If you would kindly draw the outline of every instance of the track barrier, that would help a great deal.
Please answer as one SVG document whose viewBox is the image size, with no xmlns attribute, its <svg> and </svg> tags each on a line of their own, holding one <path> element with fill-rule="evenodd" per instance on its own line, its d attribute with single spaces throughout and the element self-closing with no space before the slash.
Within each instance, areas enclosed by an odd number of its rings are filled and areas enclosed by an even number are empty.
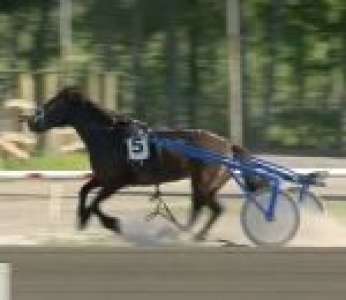
<svg viewBox="0 0 346 300">
<path fill-rule="evenodd" d="M 11 271 L 10 264 L 6 263 L 0 263 L 0 300 L 10 300 L 11 298 L 10 292 L 11 286 L 10 281 L 11 283 Z"/>
</svg>

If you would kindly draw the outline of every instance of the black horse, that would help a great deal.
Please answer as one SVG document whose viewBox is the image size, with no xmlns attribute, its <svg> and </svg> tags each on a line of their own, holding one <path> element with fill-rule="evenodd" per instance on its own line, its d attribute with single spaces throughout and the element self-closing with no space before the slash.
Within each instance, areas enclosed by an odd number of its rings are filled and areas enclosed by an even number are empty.
<svg viewBox="0 0 346 300">
<path fill-rule="evenodd" d="M 192 207 L 190 216 L 185 229 L 192 228 L 203 206 L 207 206 L 211 211 L 211 215 L 208 221 L 196 236 L 196 239 L 203 239 L 210 228 L 223 211 L 215 196 L 220 189 L 229 179 L 231 175 L 223 166 L 213 166 L 204 164 L 163 149 L 157 149 L 151 143 L 150 150 L 150 157 L 140 163 L 134 163 L 128 159 L 128 154 L 126 144 L 127 138 L 135 131 L 149 130 L 149 134 L 161 137 L 184 140 L 196 146 L 205 148 L 226 155 L 247 155 L 247 151 L 238 146 L 230 144 L 227 140 L 208 131 L 202 130 L 150 130 L 143 123 L 124 116 L 107 112 L 99 107 L 81 92 L 78 88 L 69 87 L 62 90 L 54 97 L 48 101 L 30 117 L 28 123 L 31 130 L 38 133 L 44 132 L 55 127 L 71 126 L 75 129 L 85 144 L 89 153 L 93 177 L 80 189 L 78 212 L 79 225 L 81 229 L 85 227 L 92 213 L 96 214 L 103 226 L 117 233 L 121 233 L 121 226 L 118 218 L 106 215 L 100 208 L 100 203 L 118 190 L 126 186 L 143 185 L 155 185 L 166 182 L 187 178 L 191 178 L 192 194 Z M 94 188 L 100 188 L 95 198 L 88 208 L 86 201 L 88 193 Z"/>
</svg>

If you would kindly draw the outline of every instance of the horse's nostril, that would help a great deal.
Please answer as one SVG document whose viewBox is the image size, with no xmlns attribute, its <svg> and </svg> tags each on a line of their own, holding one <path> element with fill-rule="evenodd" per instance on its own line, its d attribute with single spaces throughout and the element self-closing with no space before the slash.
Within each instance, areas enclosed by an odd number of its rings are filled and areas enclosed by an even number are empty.
<svg viewBox="0 0 346 300">
<path fill-rule="evenodd" d="M 34 132 L 38 132 L 40 128 L 39 127 L 39 123 L 38 125 L 36 118 L 35 120 L 35 116 L 33 116 L 29 118 L 28 117 L 27 122 L 28 126 L 30 130 Z"/>
</svg>

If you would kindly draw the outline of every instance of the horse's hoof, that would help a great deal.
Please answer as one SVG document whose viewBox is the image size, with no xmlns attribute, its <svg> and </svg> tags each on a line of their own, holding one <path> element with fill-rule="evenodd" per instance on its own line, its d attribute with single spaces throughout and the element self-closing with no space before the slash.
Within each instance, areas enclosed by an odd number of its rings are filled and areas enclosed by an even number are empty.
<svg viewBox="0 0 346 300">
<path fill-rule="evenodd" d="M 205 241 L 206 239 L 205 235 L 203 234 L 196 234 L 194 237 L 194 241 L 199 242 Z"/>
<path fill-rule="evenodd" d="M 78 217 L 78 221 L 77 228 L 80 230 L 84 230 L 86 228 L 88 221 L 89 218 L 85 215 L 82 215 Z"/>
<path fill-rule="evenodd" d="M 104 217 L 100 219 L 104 227 L 118 234 L 121 234 L 120 221 L 118 218 L 108 217 Z"/>
<path fill-rule="evenodd" d="M 82 223 L 78 223 L 77 225 L 77 229 L 80 231 L 86 230 L 85 229 L 86 226 L 81 224 Z"/>
<path fill-rule="evenodd" d="M 117 234 L 121 234 L 121 230 L 120 221 L 118 218 L 114 218 L 113 223 L 113 231 L 117 233 Z"/>
<path fill-rule="evenodd" d="M 86 223 L 87 222 L 83 223 L 79 221 L 78 223 L 77 221 L 77 229 L 82 231 L 83 230 L 86 228 Z"/>
</svg>

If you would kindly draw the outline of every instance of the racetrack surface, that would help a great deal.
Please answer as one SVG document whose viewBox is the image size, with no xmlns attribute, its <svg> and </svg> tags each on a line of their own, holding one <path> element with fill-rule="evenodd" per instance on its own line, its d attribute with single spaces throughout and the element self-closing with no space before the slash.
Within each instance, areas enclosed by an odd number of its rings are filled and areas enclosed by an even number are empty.
<svg viewBox="0 0 346 300">
<path fill-rule="evenodd" d="M 145 217 L 153 208 L 154 204 L 148 201 L 148 197 L 142 196 L 115 195 L 104 203 L 103 208 L 105 212 L 119 217 L 126 232 L 125 238 L 117 236 L 101 228 L 95 216 L 85 231 L 78 231 L 76 227 L 76 210 L 78 190 L 84 181 L 62 181 L 52 186 L 52 182 L 33 180 L 27 181 L 10 181 L 0 183 L 0 210 L 1 214 L 0 231 L 0 245 L 100 245 L 127 246 L 170 246 L 189 245 L 196 246 L 191 241 L 192 235 L 182 235 L 175 233 L 165 220 L 158 218 L 150 223 L 144 221 Z M 307 226 L 289 246 L 342 247 L 346 246 L 346 202 L 342 201 L 328 202 L 328 215 L 320 221 L 304 222 Z M 219 199 L 227 209 L 220 221 L 214 227 L 210 235 L 210 240 L 224 239 L 229 240 L 237 244 L 249 244 L 241 229 L 239 217 L 242 201 L 238 199 Z M 188 197 L 165 197 L 169 205 L 181 222 L 186 222 L 190 203 Z M 316 193 L 335 195 L 339 199 L 345 195 L 344 178 L 336 178 L 328 181 L 328 187 L 315 189 Z M 174 192 L 189 192 L 189 183 L 184 181 L 163 186 L 163 191 Z M 238 190 L 234 185 L 228 184 L 224 191 L 232 193 Z M 202 217 L 192 233 L 196 232 L 206 218 L 206 213 Z M 130 190 L 153 190 L 149 188 L 138 187 Z M 65 198 L 57 199 L 56 194 L 60 193 Z M 161 235 L 168 231 L 168 240 Z M 51 200 L 47 196 L 50 191 L 53 196 Z"/>
<path fill-rule="evenodd" d="M 346 214 L 346 202 L 331 202 L 328 206 L 328 217 L 323 221 L 314 222 L 289 245 L 294 247 L 268 249 L 248 247 L 220 247 L 224 244 L 211 242 L 198 244 L 191 241 L 191 236 L 176 237 L 164 221 L 156 220 L 152 223 L 145 223 L 144 218 L 153 206 L 146 197 L 139 196 L 133 197 L 118 195 L 107 201 L 103 207 L 109 214 L 119 216 L 126 231 L 125 239 L 103 230 L 94 217 L 85 232 L 77 231 L 75 222 L 76 196 L 83 181 L 60 182 L 60 187 L 52 187 L 49 182 L 32 180 L 23 182 L 10 181 L 0 183 L 0 216 L 0 261 L 12 264 L 12 300 L 112 300 L 116 299 L 165 300 L 244 299 L 289 300 L 303 299 L 320 300 L 345 299 L 346 289 L 346 229 L 344 218 Z M 226 213 L 210 234 L 211 241 L 221 238 L 241 244 L 248 243 L 241 230 L 239 223 L 239 209 L 242 202 L 236 199 L 223 199 L 222 203 L 227 207 Z M 328 180 L 328 188 L 316 189 L 316 193 L 345 196 L 346 192 L 343 178 Z M 189 207 L 189 200 L 180 197 L 166 199 L 181 220 L 186 220 L 186 213 Z M 189 191 L 188 182 L 177 182 L 163 187 L 165 191 Z M 59 200 L 46 198 L 49 192 L 73 196 Z M 224 192 L 233 192 L 236 188 L 229 184 Z M 169 233 L 168 240 L 160 237 L 161 232 Z"/>
<path fill-rule="evenodd" d="M 184 248 L 146 249 L 99 247 L 92 247 L 49 248 L 35 247 L 0 247 L 0 261 L 12 263 L 12 290 L 13 300 L 111 300 L 115 299 L 126 300 L 130 299 L 151 300 L 183 300 L 232 299 L 281 300 L 302 299 L 306 300 L 345 299 L 346 291 L 346 254 L 344 249 L 327 248 L 323 249 L 309 248 L 254 249 L 248 248 Z"/>
</svg>

